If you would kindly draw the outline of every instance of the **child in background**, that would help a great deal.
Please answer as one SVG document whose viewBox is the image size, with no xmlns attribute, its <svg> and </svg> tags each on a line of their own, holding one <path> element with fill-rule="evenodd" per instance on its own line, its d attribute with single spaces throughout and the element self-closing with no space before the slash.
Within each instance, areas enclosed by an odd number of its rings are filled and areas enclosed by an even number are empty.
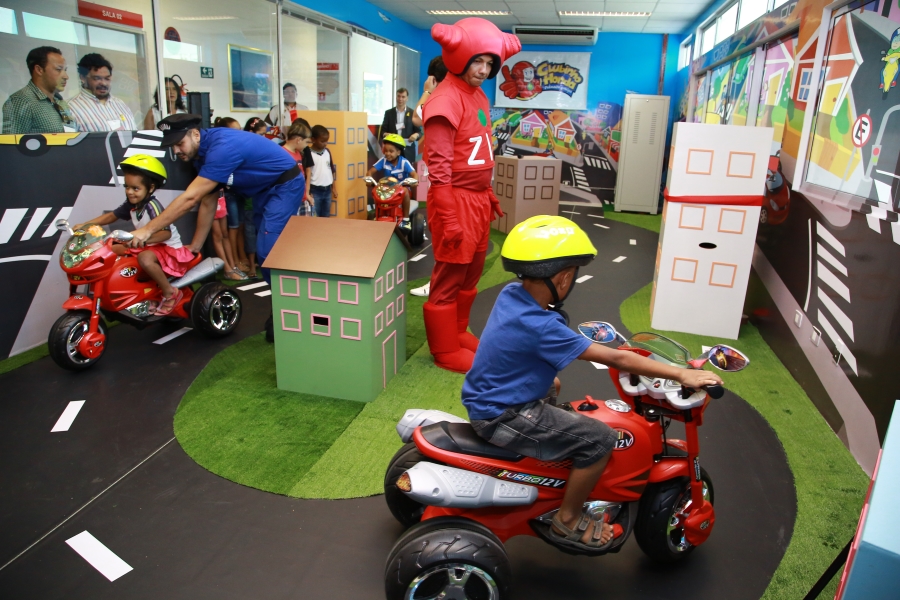
<svg viewBox="0 0 900 600">
<path fill-rule="evenodd" d="M 383 139 L 382 148 L 383 157 L 370 168 L 367 175 L 377 181 L 386 177 L 393 177 L 399 182 L 409 177 L 418 179 L 418 175 L 409 162 L 402 154 L 406 146 L 405 142 L 399 134 L 386 134 Z M 403 202 L 402 207 L 404 217 L 401 226 L 408 225 L 409 221 L 410 194 L 408 189 L 404 188 Z"/>
<path fill-rule="evenodd" d="M 315 125 L 311 131 L 311 146 L 304 148 L 302 166 L 305 172 L 307 189 L 306 197 L 312 199 L 317 217 L 330 217 L 332 200 L 337 200 L 337 194 L 334 186 L 336 167 L 327 146 L 330 137 L 328 129 L 321 125 Z"/>
<path fill-rule="evenodd" d="M 257 117 L 252 117 L 245 123 L 244 130 L 258 135 L 265 136 L 268 127 L 264 120 Z"/>
<path fill-rule="evenodd" d="M 310 140 L 311 133 L 309 127 L 301 119 L 297 119 L 291 125 L 286 133 L 286 140 L 283 147 L 292 157 L 296 161 L 298 166 L 303 170 L 304 152 Z M 308 181 L 304 193 L 304 197 L 300 204 L 297 214 L 299 216 L 315 216 L 315 211 L 310 201 L 310 197 L 308 191 Z"/>
<path fill-rule="evenodd" d="M 236 264 L 238 227 L 240 227 L 240 207 L 242 196 L 226 186 L 222 191 L 219 198 L 214 222 L 212 226 L 213 242 L 216 255 L 225 262 L 224 278 L 236 281 L 243 281 L 248 279 L 243 269 L 249 269 L 249 264 L 241 265 Z M 235 129 L 240 129 L 239 121 L 229 117 L 216 118 L 215 127 L 229 127 Z"/>
<path fill-rule="evenodd" d="M 252 198 L 246 198 L 243 208 L 244 210 L 244 226 L 243 230 L 244 248 L 248 258 L 249 270 L 246 274 L 252 279 L 257 279 L 256 264 L 256 240 L 257 232 L 253 220 L 253 213 Z"/>
<path fill-rule="evenodd" d="M 136 229 L 144 226 L 161 213 L 164 209 L 152 194 L 164 185 L 167 177 L 166 169 L 159 160 L 151 156 L 138 154 L 127 158 L 119 165 L 124 175 L 126 201 L 114 210 L 76 226 L 76 231 L 90 224 L 103 225 L 112 224 L 119 219 L 131 221 Z M 169 315 L 183 296 L 183 292 L 169 284 L 168 277 L 182 277 L 187 270 L 186 266 L 195 257 L 182 243 L 174 223 L 152 235 L 144 249 L 127 249 L 119 244 L 112 247 L 117 254 L 137 253 L 139 264 L 144 271 L 163 291 L 163 300 L 155 310 L 156 315 Z"/>
</svg>

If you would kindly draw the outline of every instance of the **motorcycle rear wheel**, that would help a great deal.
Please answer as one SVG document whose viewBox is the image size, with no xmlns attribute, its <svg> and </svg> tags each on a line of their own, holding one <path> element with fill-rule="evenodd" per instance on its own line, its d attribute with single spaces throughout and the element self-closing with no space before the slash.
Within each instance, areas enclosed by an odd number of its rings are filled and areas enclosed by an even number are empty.
<svg viewBox="0 0 900 600">
<path fill-rule="evenodd" d="M 190 302 L 190 314 L 194 327 L 209 337 L 223 337 L 231 333 L 239 324 L 242 314 L 242 304 L 238 295 L 230 288 L 218 282 L 212 282 L 204 285 L 195 293 Z"/>
<path fill-rule="evenodd" d="M 679 518 L 679 513 L 690 499 L 690 478 L 681 477 L 649 485 L 640 499 L 638 515 L 634 530 L 635 538 L 642 551 L 651 558 L 661 563 L 673 563 L 683 559 L 696 548 L 685 538 L 682 524 L 683 518 Z M 712 481 L 705 469 L 701 468 L 701 479 L 704 484 L 704 498 L 713 504 L 714 496 Z"/>
<path fill-rule="evenodd" d="M 88 331 L 91 315 L 88 310 L 68 311 L 58 319 L 51 328 L 48 338 L 48 350 L 53 361 L 61 368 L 72 371 L 78 371 L 86 369 L 94 365 L 105 354 L 105 350 L 97 357 L 85 357 L 79 352 L 77 347 L 83 335 Z M 105 324 L 101 318 L 99 325 L 99 330 L 105 337 L 107 333 Z"/>
<path fill-rule="evenodd" d="M 393 516 L 405 527 L 410 527 L 420 522 L 426 507 L 412 499 L 396 487 L 396 481 L 405 471 L 422 461 L 437 462 L 421 454 L 413 442 L 409 442 L 400 448 L 395 454 L 388 466 L 384 480 L 384 490 L 386 503 Z"/>
<path fill-rule="evenodd" d="M 419 246 L 424 242 L 426 225 L 426 219 L 424 213 L 419 208 L 412 213 L 410 220 L 409 244 L 413 246 Z"/>
<path fill-rule="evenodd" d="M 489 529 L 474 521 L 458 517 L 440 517 L 417 524 L 402 535 L 394 545 L 385 566 L 385 591 L 387 600 L 421 600 L 446 597 L 470 600 L 506 600 L 512 575 L 509 560 L 503 544 Z"/>
</svg>

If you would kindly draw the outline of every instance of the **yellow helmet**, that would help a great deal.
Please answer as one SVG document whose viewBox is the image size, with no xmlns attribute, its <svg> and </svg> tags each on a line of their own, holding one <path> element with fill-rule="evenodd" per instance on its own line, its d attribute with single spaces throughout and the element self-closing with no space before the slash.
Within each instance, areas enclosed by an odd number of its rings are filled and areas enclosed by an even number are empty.
<svg viewBox="0 0 900 600">
<path fill-rule="evenodd" d="M 530 218 L 515 226 L 506 239 L 501 250 L 501 258 L 505 270 L 515 273 L 520 277 L 543 279 L 549 278 L 566 268 L 585 266 L 593 260 L 598 252 L 584 231 L 571 220 L 558 216 L 538 215 Z"/>
<path fill-rule="evenodd" d="M 157 182 L 157 187 L 161 187 L 166 183 L 167 177 L 167 172 L 162 162 L 152 156 L 144 154 L 136 154 L 126 158 L 119 165 L 124 172 L 130 169 L 138 171 L 145 175 L 149 176 L 153 180 Z"/>
<path fill-rule="evenodd" d="M 384 135 L 383 142 L 387 142 L 392 144 L 396 146 L 402 150 L 406 148 L 406 143 L 402 136 L 398 134 L 394 133 L 389 133 Z"/>
</svg>

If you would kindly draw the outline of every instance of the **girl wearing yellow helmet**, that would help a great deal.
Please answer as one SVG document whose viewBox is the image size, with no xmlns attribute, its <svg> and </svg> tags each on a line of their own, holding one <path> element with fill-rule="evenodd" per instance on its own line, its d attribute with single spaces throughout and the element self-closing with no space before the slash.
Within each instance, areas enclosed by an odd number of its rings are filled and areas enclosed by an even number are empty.
<svg viewBox="0 0 900 600">
<path fill-rule="evenodd" d="M 142 227 L 163 212 L 163 208 L 153 193 L 165 184 L 168 175 L 164 166 L 158 159 L 148 155 L 134 155 L 123 160 L 119 166 L 124 174 L 125 202 L 115 209 L 74 228 L 81 229 L 90 224 L 109 225 L 120 219 L 131 220 L 135 228 Z M 163 293 L 163 300 L 154 312 L 158 315 L 168 315 L 184 295 L 181 291 L 171 286 L 167 277 L 181 277 L 187 270 L 187 265 L 195 256 L 182 243 L 175 225 L 171 225 L 151 235 L 145 249 L 128 249 L 120 245 L 114 245 L 112 250 L 121 255 L 130 252 L 138 255 L 138 261 L 143 270 L 158 284 Z"/>
</svg>

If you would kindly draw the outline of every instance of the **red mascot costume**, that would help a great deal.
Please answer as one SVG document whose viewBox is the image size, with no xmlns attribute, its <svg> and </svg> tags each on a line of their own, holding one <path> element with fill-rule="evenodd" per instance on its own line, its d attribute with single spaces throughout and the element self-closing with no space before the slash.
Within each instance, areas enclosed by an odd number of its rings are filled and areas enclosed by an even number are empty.
<svg viewBox="0 0 900 600">
<path fill-rule="evenodd" d="M 426 160 L 430 181 L 427 204 L 429 228 L 431 232 L 435 259 L 428 302 L 424 306 L 424 318 L 428 343 L 436 365 L 447 370 L 464 373 L 471 368 L 478 339 L 467 331 L 471 308 L 477 292 L 476 287 L 483 269 L 493 215 L 503 216 L 491 186 L 493 159 L 489 102 L 480 87 L 482 80 L 472 74 L 479 70 L 483 78 L 486 69 L 477 63 L 486 55 L 493 61 L 487 79 L 494 79 L 503 62 L 522 49 L 517 36 L 501 32 L 492 22 L 478 18 L 466 18 L 453 25 L 437 24 L 432 27 L 432 36 L 442 47 L 443 61 L 449 72 L 424 106 L 424 125 L 428 146 Z"/>
</svg>

